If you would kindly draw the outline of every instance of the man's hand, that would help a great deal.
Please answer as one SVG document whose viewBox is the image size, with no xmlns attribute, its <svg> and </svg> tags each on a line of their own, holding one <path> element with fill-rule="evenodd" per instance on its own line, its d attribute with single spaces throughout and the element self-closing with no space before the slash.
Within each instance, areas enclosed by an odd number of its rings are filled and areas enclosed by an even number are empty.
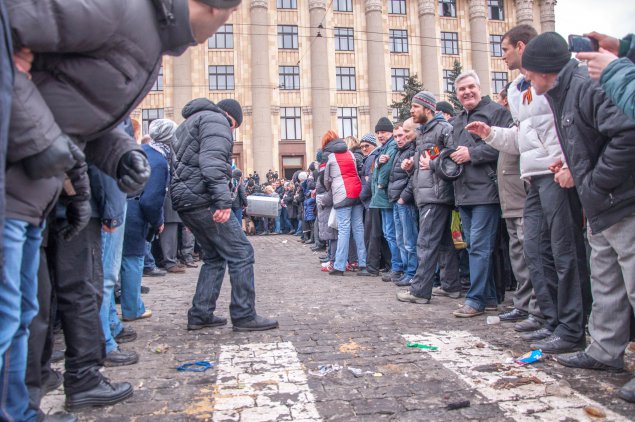
<svg viewBox="0 0 635 422">
<path fill-rule="evenodd" d="M 400 197 L 397 202 L 398 204 L 403 205 L 405 204 L 405 201 Z"/>
<path fill-rule="evenodd" d="M 463 164 L 468 162 L 471 161 L 471 157 L 469 151 L 469 149 L 465 146 L 460 146 L 456 148 L 456 152 L 452 153 L 449 157 L 458 164 Z"/>
<path fill-rule="evenodd" d="M 115 227 L 111 227 L 106 224 L 103 224 L 102 222 L 102 228 L 101 226 L 102 231 L 106 232 L 111 234 L 115 232 L 117 228 Z"/>
<path fill-rule="evenodd" d="M 117 183 L 120 189 L 126 193 L 133 193 L 142 189 L 149 178 L 151 172 L 149 163 L 144 154 L 138 150 L 131 150 L 124 154 L 119 161 L 117 169 Z"/>
<path fill-rule="evenodd" d="M 428 151 L 424 151 L 424 154 L 421 155 L 419 161 L 419 168 L 422 170 L 429 170 L 430 168 L 430 163 L 431 159 L 429 153 L 428 155 Z"/>
<path fill-rule="evenodd" d="M 475 135 L 482 139 L 483 139 L 489 136 L 491 132 L 491 127 L 485 123 L 479 121 L 475 121 L 466 125 L 465 129 L 469 131 L 470 133 Z"/>
<path fill-rule="evenodd" d="M 219 209 L 214 212 L 213 217 L 213 221 L 219 223 L 223 224 L 227 222 L 229 219 L 231 215 L 231 209 Z"/>
<path fill-rule="evenodd" d="M 413 158 L 406 158 L 408 159 L 404 159 L 401 163 L 401 169 L 408 172 L 411 171 L 414 165 L 413 160 Z"/>
<path fill-rule="evenodd" d="M 28 48 L 22 48 L 22 49 L 15 51 L 13 55 L 13 59 L 16 69 L 26 75 L 28 79 L 31 79 L 30 71 L 34 57 L 33 53 Z"/>
<path fill-rule="evenodd" d="M 161 224 L 158 229 L 157 232 L 159 234 L 160 234 L 164 231 L 165 225 L 163 224 Z"/>
<path fill-rule="evenodd" d="M 599 80 L 604 69 L 613 61 L 619 59 L 616 55 L 602 48 L 601 47 L 599 52 L 581 52 L 576 54 L 576 59 L 587 62 L 588 71 L 591 78 L 595 80 Z"/>
<path fill-rule="evenodd" d="M 587 37 L 592 38 L 598 41 L 599 47 L 616 56 L 619 54 L 620 40 L 616 38 L 603 34 L 592 31 L 594 32 L 582 34 Z"/>
<path fill-rule="evenodd" d="M 554 181 L 559 184 L 563 188 L 571 188 L 575 187 L 575 183 L 571 174 L 570 170 L 567 168 L 563 168 L 554 175 Z"/>
<path fill-rule="evenodd" d="M 66 220 L 60 229 L 60 233 L 66 241 L 70 240 L 86 227 L 90 220 L 92 212 L 92 208 L 89 199 L 85 200 L 76 200 L 69 203 L 66 208 Z"/>
<path fill-rule="evenodd" d="M 547 168 L 554 174 L 561 170 L 563 166 L 563 163 L 561 159 L 558 159 L 552 164 Z"/>
<path fill-rule="evenodd" d="M 389 161 L 390 157 L 389 155 L 383 154 L 379 156 L 379 163 L 382 164 L 383 164 Z"/>
<path fill-rule="evenodd" d="M 66 135 L 62 134 L 46 149 L 34 155 L 27 157 L 23 160 L 23 164 L 26 174 L 32 179 L 37 179 L 55 177 L 61 175 L 75 166 L 76 162 L 84 161 L 85 157 L 80 148 Z"/>
</svg>

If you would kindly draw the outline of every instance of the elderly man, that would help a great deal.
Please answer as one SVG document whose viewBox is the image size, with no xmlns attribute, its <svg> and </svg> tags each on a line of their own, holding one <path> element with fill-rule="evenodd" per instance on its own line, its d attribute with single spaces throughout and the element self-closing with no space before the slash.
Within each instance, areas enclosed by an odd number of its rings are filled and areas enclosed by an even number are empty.
<svg viewBox="0 0 635 422">
<path fill-rule="evenodd" d="M 456 78 L 455 85 L 456 93 L 464 109 L 453 120 L 453 136 L 452 145 L 456 147 L 456 152 L 450 155 L 453 161 L 464 166 L 463 174 L 454 182 L 455 202 L 459 209 L 463 228 L 468 247 L 471 286 L 463 306 L 454 312 L 455 317 L 471 317 L 482 314 L 486 310 L 497 310 L 497 301 L 492 271 L 493 267 L 492 258 L 501 211 L 498 193 L 496 167 L 499 152 L 488 145 L 479 137 L 472 136 L 465 128 L 470 122 L 479 121 L 492 125 L 506 127 L 511 125 L 512 119 L 509 111 L 481 94 L 479 78 L 474 71 L 467 71 Z"/>
</svg>

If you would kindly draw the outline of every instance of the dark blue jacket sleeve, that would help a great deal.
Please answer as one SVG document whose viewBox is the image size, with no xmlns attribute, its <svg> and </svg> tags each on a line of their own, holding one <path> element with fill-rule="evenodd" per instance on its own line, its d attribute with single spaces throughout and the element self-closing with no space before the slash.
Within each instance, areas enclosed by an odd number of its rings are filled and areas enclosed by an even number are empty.
<svg viewBox="0 0 635 422">
<path fill-rule="evenodd" d="M 151 175 L 139 199 L 139 204 L 145 220 L 156 229 L 164 223 L 163 206 L 166 193 L 166 187 L 168 179 L 168 167 L 167 162 L 157 151 L 149 151 L 149 147 L 145 145 L 143 147 L 148 156 L 151 167 Z"/>
</svg>

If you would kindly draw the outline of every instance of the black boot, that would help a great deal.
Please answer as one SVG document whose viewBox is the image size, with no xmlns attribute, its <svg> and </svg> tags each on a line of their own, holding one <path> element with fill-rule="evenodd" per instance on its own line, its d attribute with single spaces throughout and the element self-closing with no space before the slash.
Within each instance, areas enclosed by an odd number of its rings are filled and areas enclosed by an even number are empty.
<svg viewBox="0 0 635 422">
<path fill-rule="evenodd" d="M 65 405 L 67 410 L 72 411 L 86 407 L 101 406 L 107 406 L 116 404 L 128 398 L 133 395 L 133 388 L 130 383 L 126 382 L 118 383 L 110 383 L 106 378 L 102 377 L 98 385 L 89 390 L 73 394 L 67 395 Z"/>
<path fill-rule="evenodd" d="M 233 324 L 233 331 L 262 331 L 271 329 L 278 328 L 278 322 L 272 319 L 257 315 L 254 319 L 247 321 L 243 321 Z"/>
</svg>

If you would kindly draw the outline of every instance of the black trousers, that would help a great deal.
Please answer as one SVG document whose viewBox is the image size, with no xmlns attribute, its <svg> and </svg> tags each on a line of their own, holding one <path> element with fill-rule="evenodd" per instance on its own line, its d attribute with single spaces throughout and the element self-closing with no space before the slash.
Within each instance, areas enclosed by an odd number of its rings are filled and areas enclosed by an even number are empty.
<svg viewBox="0 0 635 422">
<path fill-rule="evenodd" d="M 364 229 L 365 244 L 367 252 L 367 270 L 373 273 L 377 273 L 384 263 L 389 263 L 391 258 L 389 247 L 383 235 L 381 216 L 381 210 L 376 208 L 369 208 L 365 210 Z"/>
<path fill-rule="evenodd" d="M 57 234 L 56 225 L 60 224 L 59 220 L 52 224 L 49 235 L 49 259 L 52 264 L 53 287 L 57 303 L 57 310 L 61 320 L 66 346 L 65 359 L 64 390 L 67 395 L 89 390 L 97 385 L 101 379 L 99 371 L 105 357 L 105 341 L 101 326 L 100 311 L 103 289 L 103 272 L 101 242 L 101 222 L 93 218 L 84 230 L 68 242 Z"/>
<path fill-rule="evenodd" d="M 417 242 L 417 256 L 419 264 L 415 275 L 412 280 L 411 291 L 416 297 L 431 298 L 437 264 L 440 270 L 440 277 L 441 287 L 448 292 L 456 292 L 461 290 L 459 276 L 458 259 L 452 239 L 451 230 L 451 216 L 452 206 L 439 204 L 427 204 L 419 209 L 419 232 Z"/>
<path fill-rule="evenodd" d="M 554 182 L 552 175 L 533 176 L 524 208 L 525 241 L 524 250 L 538 304 L 546 319 L 546 327 L 567 341 L 579 341 L 584 334 L 584 310 L 583 289 L 589 287 L 589 276 L 582 233 L 583 221 L 582 209 L 575 189 L 563 189 Z"/>
</svg>

